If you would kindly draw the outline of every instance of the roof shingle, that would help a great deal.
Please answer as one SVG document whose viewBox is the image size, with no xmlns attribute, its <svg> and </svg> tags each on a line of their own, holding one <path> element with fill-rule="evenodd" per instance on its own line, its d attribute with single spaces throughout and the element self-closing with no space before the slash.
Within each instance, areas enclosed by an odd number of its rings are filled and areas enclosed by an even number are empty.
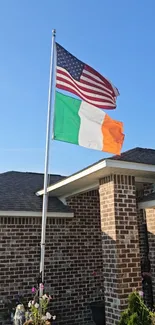
<svg viewBox="0 0 155 325">
<path fill-rule="evenodd" d="M 110 159 L 124 161 L 130 162 L 141 163 L 155 165 L 155 151 L 154 149 L 144 148 L 137 147 L 135 148 L 122 153 L 120 156 L 113 156 L 108 159 Z"/>
<path fill-rule="evenodd" d="M 43 187 L 43 183 L 44 175 L 36 173 L 20 172 L 10 171 L 12 172 L 8 172 L 0 174 L 0 211 L 27 211 L 42 212 L 42 196 L 40 197 L 37 196 L 36 193 L 39 189 Z M 54 197 L 49 197 L 48 204 L 48 212 L 71 212 L 70 208 L 62 203 L 58 198 Z M 59 175 L 50 175 L 50 183 L 54 184 L 58 181 L 65 178 Z"/>
</svg>

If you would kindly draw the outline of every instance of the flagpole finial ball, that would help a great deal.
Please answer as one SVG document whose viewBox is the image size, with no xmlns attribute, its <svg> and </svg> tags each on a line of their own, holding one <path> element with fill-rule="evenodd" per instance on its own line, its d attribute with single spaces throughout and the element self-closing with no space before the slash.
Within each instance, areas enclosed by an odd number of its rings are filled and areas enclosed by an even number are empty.
<svg viewBox="0 0 155 325">
<path fill-rule="evenodd" d="M 56 36 L 56 29 L 53 29 L 52 32 L 53 36 Z"/>
</svg>

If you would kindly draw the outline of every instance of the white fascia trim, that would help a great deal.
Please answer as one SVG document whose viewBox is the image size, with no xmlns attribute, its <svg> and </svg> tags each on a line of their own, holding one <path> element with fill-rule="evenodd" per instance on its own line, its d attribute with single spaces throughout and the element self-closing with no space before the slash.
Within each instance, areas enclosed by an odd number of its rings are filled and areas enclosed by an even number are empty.
<svg viewBox="0 0 155 325">
<path fill-rule="evenodd" d="M 106 160 L 103 161 L 84 170 L 63 180 L 55 184 L 48 187 L 47 192 L 49 192 L 56 189 L 73 182 L 84 177 L 97 171 L 101 169 L 106 167 Z M 41 190 L 36 193 L 39 196 L 44 194 L 44 190 Z"/>
<path fill-rule="evenodd" d="M 151 172 L 155 172 L 155 165 L 142 164 L 140 163 L 128 162 L 116 160 L 105 159 L 105 160 L 94 165 L 84 170 L 61 181 L 55 184 L 48 187 L 47 192 L 49 192 L 59 188 L 77 180 L 86 176 L 102 169 L 106 167 L 112 168 L 125 169 L 133 170 L 138 171 Z M 40 190 L 35 194 L 39 196 L 44 194 L 44 190 Z"/>
<path fill-rule="evenodd" d="M 0 216 L 7 217 L 42 217 L 42 212 L 36 212 L 32 211 L 34 212 L 28 211 L 2 211 L 2 209 L 0 212 Z M 74 217 L 74 213 L 70 212 L 65 213 L 59 212 L 48 212 L 47 215 L 47 217 L 54 218 L 72 218 Z"/>
<path fill-rule="evenodd" d="M 155 172 L 155 165 L 151 165 L 138 163 L 122 161 L 117 160 L 113 160 L 107 159 L 106 162 L 106 167 L 113 168 L 127 169 L 132 170 L 138 171 L 151 172 Z"/>
<path fill-rule="evenodd" d="M 155 200 L 151 200 L 149 201 L 141 202 L 138 204 L 138 208 L 141 209 L 155 208 Z"/>
</svg>

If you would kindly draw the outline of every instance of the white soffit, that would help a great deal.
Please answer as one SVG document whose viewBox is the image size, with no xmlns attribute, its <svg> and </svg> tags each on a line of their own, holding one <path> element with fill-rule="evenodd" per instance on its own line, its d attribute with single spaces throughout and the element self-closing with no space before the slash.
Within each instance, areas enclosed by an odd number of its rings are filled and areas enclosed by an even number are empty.
<svg viewBox="0 0 155 325">
<path fill-rule="evenodd" d="M 155 200 L 149 200 L 151 201 L 140 202 L 138 205 L 139 209 L 144 209 L 155 208 Z"/>
<path fill-rule="evenodd" d="M 152 179 L 152 182 L 155 182 L 155 165 L 151 165 L 136 163 L 122 161 L 106 159 L 102 161 L 79 172 L 48 187 L 48 192 L 50 196 L 66 197 L 73 194 L 77 193 L 82 192 L 83 189 L 91 189 L 92 184 L 99 184 L 99 180 L 105 176 L 116 173 L 135 176 L 137 179 L 144 178 L 149 179 L 148 182 Z M 36 193 L 39 196 L 44 194 L 44 190 L 41 190 Z"/>
</svg>

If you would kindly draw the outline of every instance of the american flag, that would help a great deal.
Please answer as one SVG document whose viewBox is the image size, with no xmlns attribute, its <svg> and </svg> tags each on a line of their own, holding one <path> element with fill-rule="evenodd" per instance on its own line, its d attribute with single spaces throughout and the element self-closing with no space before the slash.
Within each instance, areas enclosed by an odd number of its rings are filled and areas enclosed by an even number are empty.
<svg viewBox="0 0 155 325">
<path fill-rule="evenodd" d="M 104 77 L 91 67 L 78 59 L 66 50 L 60 45 L 56 42 L 57 61 L 56 84 L 57 88 L 65 90 L 74 94 L 78 96 L 85 101 L 97 107 L 107 109 L 112 109 L 116 108 L 116 99 L 119 94 L 118 90 L 111 83 L 111 82 Z"/>
</svg>

